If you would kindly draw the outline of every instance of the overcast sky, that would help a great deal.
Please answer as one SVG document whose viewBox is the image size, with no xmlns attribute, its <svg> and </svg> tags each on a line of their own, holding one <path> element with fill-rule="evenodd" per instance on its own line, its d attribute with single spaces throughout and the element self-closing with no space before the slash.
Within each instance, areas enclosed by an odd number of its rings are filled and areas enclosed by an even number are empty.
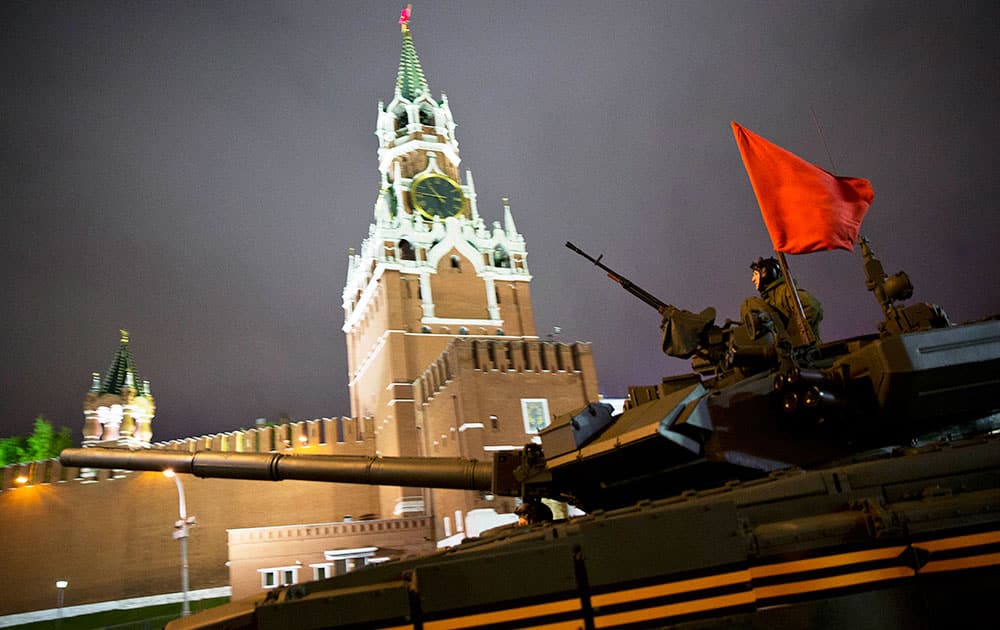
<svg viewBox="0 0 1000 630">
<path fill-rule="evenodd" d="M 374 131 L 378 100 L 391 101 L 400 52 L 399 2 L 13 2 L 0 3 L 2 70 L 0 141 L 2 387 L 0 436 L 27 432 L 39 412 L 79 434 L 91 371 L 106 372 L 125 327 L 142 377 L 150 381 L 157 404 L 154 441 L 250 427 L 257 417 L 306 419 L 350 414 L 341 294 L 349 251 L 366 237 L 379 182 Z M 997 148 L 1000 105 L 1000 10 L 996 2 L 620 2 L 495 0 L 490 2 L 416 2 L 412 22 L 413 38 L 432 92 L 450 97 L 463 163 L 475 176 L 481 215 L 488 221 L 502 219 L 501 197 L 509 196 L 517 225 L 527 240 L 537 327 L 542 336 L 561 326 L 560 341 L 592 341 L 602 393 L 610 397 L 687 369 L 687 363 L 659 353 L 659 317 L 562 245 L 572 240 L 668 303 L 693 310 L 715 305 L 721 318 L 737 316 L 740 300 L 752 292 L 748 264 L 771 247 L 729 126 L 731 119 L 826 169 L 872 180 L 876 199 L 862 227 L 890 274 L 905 268 L 916 287 L 915 299 L 940 304 L 956 323 L 1000 312 Z M 825 340 L 875 331 L 881 310 L 864 286 L 859 250 L 789 257 L 796 278 L 825 302 Z"/>
</svg>

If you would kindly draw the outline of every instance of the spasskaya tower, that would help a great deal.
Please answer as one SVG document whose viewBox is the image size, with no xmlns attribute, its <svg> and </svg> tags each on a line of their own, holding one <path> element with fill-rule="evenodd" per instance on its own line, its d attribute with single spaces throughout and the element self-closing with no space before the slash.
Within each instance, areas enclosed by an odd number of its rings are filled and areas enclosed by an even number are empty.
<svg viewBox="0 0 1000 630">
<path fill-rule="evenodd" d="M 484 406 L 472 417 L 475 399 L 505 397 L 516 405 L 530 386 L 517 377 L 518 370 L 502 370 L 510 377 L 483 393 L 455 382 L 461 373 L 459 355 L 484 350 L 491 360 L 487 372 L 502 364 L 531 366 L 530 354 L 540 357 L 536 371 L 573 373 L 574 357 L 585 355 L 588 385 L 574 384 L 572 399 L 533 407 L 536 424 L 546 425 L 553 414 L 584 405 L 597 395 L 589 344 L 575 344 L 561 363 L 553 346 L 550 366 L 544 369 L 545 355 L 534 324 L 525 239 L 518 231 L 507 199 L 494 209 L 501 219 L 488 224 L 480 213 L 472 171 L 463 170 L 451 107 L 445 94 L 435 99 L 420 65 L 409 26 L 409 11 L 401 15 L 402 46 L 393 97 L 389 103 L 380 102 L 375 134 L 378 140 L 378 167 L 381 182 L 368 235 L 357 252 L 351 251 L 343 301 L 352 416 L 367 419 L 368 430 L 374 431 L 377 451 L 383 455 L 413 456 L 453 454 L 481 458 L 491 439 L 483 439 L 483 430 L 506 443 L 521 445 L 532 437 L 521 421 L 521 410 Z M 442 429 L 436 428 L 432 400 L 442 388 L 450 388 L 451 402 Z M 405 492 L 383 492 L 382 511 L 406 512 Z M 548 400 L 539 390 L 530 400 Z M 502 413 L 507 429 L 499 428 Z"/>
</svg>

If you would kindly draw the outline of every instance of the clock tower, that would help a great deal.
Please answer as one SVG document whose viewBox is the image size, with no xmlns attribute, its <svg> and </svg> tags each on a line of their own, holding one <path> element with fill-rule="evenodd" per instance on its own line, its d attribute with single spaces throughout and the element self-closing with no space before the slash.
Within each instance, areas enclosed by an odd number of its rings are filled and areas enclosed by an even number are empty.
<svg viewBox="0 0 1000 630">
<path fill-rule="evenodd" d="M 392 101 L 379 103 L 376 130 L 380 182 L 368 235 L 357 251 L 351 250 L 343 301 L 352 416 L 365 419 L 361 426 L 374 433 L 377 453 L 386 456 L 424 456 L 453 454 L 484 459 L 482 438 L 468 442 L 473 431 L 499 422 L 492 407 L 472 404 L 482 395 L 469 384 L 459 387 L 460 357 L 503 355 L 509 365 L 531 364 L 512 355 L 542 357 L 533 317 L 525 240 L 517 229 L 507 199 L 497 209 L 503 220 L 488 224 L 480 214 L 472 172 L 460 170 L 461 159 L 451 107 L 445 94 L 435 99 L 420 65 L 405 11 L 401 17 L 402 48 Z M 417 490 L 384 488 L 380 508 L 384 516 L 431 510 Z M 582 354 L 589 371 L 588 387 L 573 386 L 573 405 L 580 407 L 597 394 L 588 344 L 585 349 L 572 351 L 577 360 Z M 500 389 L 490 387 L 490 395 L 517 403 L 517 369 Z M 528 440 L 519 417 L 506 424 L 519 430 L 502 438 L 506 444 L 522 445 Z M 468 443 L 442 450 L 441 443 L 459 444 L 458 433 Z M 448 405 L 442 403 L 442 389 L 447 389 Z"/>
</svg>

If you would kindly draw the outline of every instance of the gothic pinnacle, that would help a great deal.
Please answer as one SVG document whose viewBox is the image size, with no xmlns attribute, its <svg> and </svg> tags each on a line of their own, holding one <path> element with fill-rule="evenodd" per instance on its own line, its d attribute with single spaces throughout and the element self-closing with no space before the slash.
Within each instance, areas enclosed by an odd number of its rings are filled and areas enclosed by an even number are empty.
<svg viewBox="0 0 1000 630">
<path fill-rule="evenodd" d="M 503 196 L 502 201 L 503 201 L 504 213 L 505 232 L 507 233 L 508 237 L 514 237 L 517 233 L 516 226 L 510 209 L 509 198 Z"/>
<path fill-rule="evenodd" d="M 400 61 L 395 90 L 397 94 L 411 102 L 423 94 L 431 92 L 424 77 L 420 62 L 416 52 L 408 25 L 411 8 L 409 4 L 401 13 L 399 21 L 403 35 L 403 40 Z"/>
</svg>

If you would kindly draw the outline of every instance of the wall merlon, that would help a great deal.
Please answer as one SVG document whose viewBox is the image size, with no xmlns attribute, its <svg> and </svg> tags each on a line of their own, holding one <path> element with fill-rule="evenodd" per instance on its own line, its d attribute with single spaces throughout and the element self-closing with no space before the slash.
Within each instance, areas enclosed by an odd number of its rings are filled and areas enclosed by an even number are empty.
<svg viewBox="0 0 1000 630">
<path fill-rule="evenodd" d="M 474 369 L 485 371 L 489 371 L 493 369 L 493 365 L 489 359 L 489 354 L 488 349 L 485 343 L 476 342 L 474 345 Z"/>
<path fill-rule="evenodd" d="M 542 364 L 543 371 L 556 372 L 559 368 L 557 361 L 557 356 L 554 344 L 550 343 L 538 342 L 541 348 Z"/>
<path fill-rule="evenodd" d="M 490 346 L 491 358 L 497 370 L 506 372 L 510 370 L 511 366 L 511 362 L 510 357 L 512 348 L 510 342 L 494 341 L 489 341 Z"/>
<path fill-rule="evenodd" d="M 510 344 L 510 350 L 509 354 L 511 359 L 510 369 L 514 371 L 520 372 L 525 370 L 526 364 L 524 346 L 524 342 L 518 341 L 512 341 Z"/>
<path fill-rule="evenodd" d="M 539 342 L 525 342 L 524 346 L 526 357 L 526 367 L 527 371 L 539 372 L 542 370 L 541 353 L 539 346 Z"/>
<path fill-rule="evenodd" d="M 556 345 L 557 358 L 560 371 L 578 371 L 579 369 L 576 363 L 574 354 L 570 345 L 560 343 Z"/>
</svg>

